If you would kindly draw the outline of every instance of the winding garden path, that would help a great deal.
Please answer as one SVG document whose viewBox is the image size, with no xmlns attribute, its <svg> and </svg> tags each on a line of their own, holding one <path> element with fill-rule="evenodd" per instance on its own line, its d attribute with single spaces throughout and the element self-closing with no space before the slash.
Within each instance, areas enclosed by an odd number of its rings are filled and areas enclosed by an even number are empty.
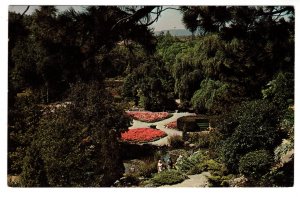
<svg viewBox="0 0 300 197">
<path fill-rule="evenodd" d="M 164 125 L 170 122 L 172 122 L 183 116 L 196 115 L 193 113 L 184 112 L 182 113 L 172 113 L 173 116 L 167 119 L 160 121 L 152 123 L 148 123 L 139 121 L 137 120 L 133 120 L 133 125 L 128 129 L 141 128 L 150 127 L 150 125 L 156 125 L 156 128 L 165 132 L 166 132 L 167 136 L 151 143 L 151 144 L 160 146 L 167 145 L 168 143 L 168 138 L 169 136 L 178 135 L 182 136 L 182 132 L 177 130 L 166 128 Z"/>
</svg>

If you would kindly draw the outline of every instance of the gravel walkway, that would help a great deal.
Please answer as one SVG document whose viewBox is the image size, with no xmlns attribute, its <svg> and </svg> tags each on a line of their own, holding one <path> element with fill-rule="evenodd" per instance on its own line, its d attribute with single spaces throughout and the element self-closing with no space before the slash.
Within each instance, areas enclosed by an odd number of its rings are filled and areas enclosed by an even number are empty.
<svg viewBox="0 0 300 197">
<path fill-rule="evenodd" d="M 168 137 L 174 135 L 182 135 L 182 132 L 177 130 L 166 128 L 164 125 L 170 122 L 172 122 L 183 116 L 195 115 L 195 113 L 191 113 L 186 112 L 182 113 L 173 113 L 172 112 L 173 116 L 169 118 L 158 122 L 150 123 L 143 122 L 135 120 L 133 120 L 133 127 L 132 125 L 129 129 L 150 127 L 150 125 L 156 125 L 156 128 L 163 131 L 167 133 L 167 136 L 151 143 L 151 144 L 160 146 L 167 145 L 168 145 Z"/>
</svg>

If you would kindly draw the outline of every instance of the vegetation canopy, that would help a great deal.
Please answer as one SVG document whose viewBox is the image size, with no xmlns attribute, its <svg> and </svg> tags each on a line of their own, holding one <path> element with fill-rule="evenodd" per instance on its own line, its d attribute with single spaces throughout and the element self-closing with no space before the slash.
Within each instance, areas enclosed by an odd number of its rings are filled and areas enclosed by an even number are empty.
<svg viewBox="0 0 300 197">
<path fill-rule="evenodd" d="M 294 6 L 179 6 L 175 7 L 155 6 L 87 6 L 78 11 L 72 8 L 62 11 L 54 6 L 40 6 L 29 15 L 27 6 L 23 13 L 9 12 L 8 25 L 9 29 L 8 36 L 8 185 L 22 187 L 108 187 L 155 186 L 189 183 L 188 176 L 202 177 L 205 182 L 200 186 L 292 186 L 294 182 L 294 143 L 295 25 Z M 182 16 L 183 25 L 193 34 L 186 36 L 173 36 L 172 31 L 154 32 L 153 26 L 170 8 Z M 162 166 L 158 166 L 158 160 L 162 161 Z"/>
</svg>

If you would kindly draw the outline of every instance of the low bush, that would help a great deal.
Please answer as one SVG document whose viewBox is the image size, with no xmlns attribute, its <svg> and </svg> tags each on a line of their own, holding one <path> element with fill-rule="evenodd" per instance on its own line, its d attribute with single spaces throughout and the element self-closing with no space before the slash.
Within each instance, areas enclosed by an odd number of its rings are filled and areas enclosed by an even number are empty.
<svg viewBox="0 0 300 197">
<path fill-rule="evenodd" d="M 201 132 L 199 133 L 190 133 L 189 136 L 189 140 L 190 142 L 195 144 L 200 148 L 209 148 L 210 140 L 210 134 L 207 132 Z"/>
<path fill-rule="evenodd" d="M 172 148 L 180 148 L 184 146 L 184 141 L 182 137 L 182 136 L 177 135 L 173 135 L 174 136 L 170 136 L 168 139 L 168 142 Z"/>
<path fill-rule="evenodd" d="M 188 172 L 197 165 L 201 163 L 202 162 L 207 159 L 207 157 L 204 152 L 200 151 L 198 151 L 187 157 L 183 156 L 180 158 L 178 158 L 175 164 L 176 169 L 177 169 L 181 171 L 186 173 Z"/>
<path fill-rule="evenodd" d="M 218 158 L 220 155 L 221 149 L 222 145 L 221 147 L 223 137 L 221 133 L 217 130 L 214 129 L 209 132 L 209 157 L 212 158 Z"/>
<path fill-rule="evenodd" d="M 194 174 L 198 174 L 203 172 L 206 171 L 213 171 L 213 172 L 221 169 L 222 165 L 211 159 L 210 160 L 206 160 L 197 165 L 192 169 L 194 173 Z"/>
<path fill-rule="evenodd" d="M 191 168 L 187 173 L 188 174 L 199 174 L 206 171 L 209 171 L 212 175 L 217 176 L 221 176 L 226 175 L 228 171 L 227 172 L 226 166 L 212 159 L 207 159 L 209 160 L 205 160 Z"/>
<path fill-rule="evenodd" d="M 212 187 L 228 187 L 230 186 L 229 181 L 230 180 L 233 178 L 233 175 L 223 176 L 217 175 L 214 175 L 206 177 L 208 178 L 209 186 Z"/>
<path fill-rule="evenodd" d="M 152 177 L 153 174 L 157 172 L 157 162 L 154 160 L 146 160 L 140 167 L 140 176 L 142 176 L 148 178 Z"/>
<path fill-rule="evenodd" d="M 170 150 L 166 153 L 169 155 L 173 162 L 173 164 L 174 166 L 176 162 L 179 158 L 180 157 L 187 157 L 189 156 L 189 152 L 188 154 L 187 150 L 183 149 L 172 149 L 174 150 Z"/>
<path fill-rule="evenodd" d="M 249 152 L 240 159 L 239 166 L 239 172 L 247 177 L 254 179 L 257 179 L 261 177 L 269 171 L 272 163 L 272 158 L 270 154 L 265 150 L 259 150 L 257 151 Z"/>
<path fill-rule="evenodd" d="M 171 185 L 179 183 L 183 181 L 188 178 L 187 176 L 180 172 L 176 170 L 165 170 L 167 171 L 162 171 L 162 172 L 157 174 L 151 179 L 150 180 L 153 184 L 155 186 L 167 185 Z"/>
</svg>

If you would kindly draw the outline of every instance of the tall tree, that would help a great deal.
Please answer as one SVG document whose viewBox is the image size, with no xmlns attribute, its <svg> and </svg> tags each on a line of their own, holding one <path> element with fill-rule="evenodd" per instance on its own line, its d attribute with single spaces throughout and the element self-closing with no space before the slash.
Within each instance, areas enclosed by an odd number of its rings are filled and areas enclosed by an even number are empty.
<svg viewBox="0 0 300 197">
<path fill-rule="evenodd" d="M 88 84 L 77 84 L 73 86 L 69 98 L 73 103 L 63 105 L 60 108 L 45 110 L 44 114 L 39 122 L 38 130 L 35 134 L 32 144 L 28 149 L 22 173 L 22 183 L 26 186 L 50 186 L 54 187 L 61 186 L 109 186 L 122 175 L 124 168 L 120 155 L 119 140 L 122 132 L 126 130 L 130 124 L 130 118 L 123 115 L 123 111 L 112 103 L 110 97 L 98 83 L 93 82 Z M 40 179 L 40 173 L 44 173 L 44 179 Z M 32 168 L 40 169 L 35 171 Z"/>
<path fill-rule="evenodd" d="M 202 49 L 197 51 L 198 54 L 193 56 L 200 58 L 192 65 L 197 64 L 205 69 L 203 74 L 214 79 L 220 79 L 226 82 L 232 82 L 245 88 L 246 95 L 253 98 L 261 98 L 261 89 L 279 72 L 293 72 L 294 68 L 294 8 L 287 6 L 272 7 L 260 6 L 255 7 L 247 6 L 196 6 L 183 6 L 181 9 L 183 13 L 183 20 L 187 28 L 193 31 L 199 30 L 207 33 L 202 43 Z M 210 35 L 215 33 L 215 37 Z"/>
<path fill-rule="evenodd" d="M 101 83 L 105 77 L 110 63 L 114 63 L 110 52 L 122 41 L 134 41 L 141 44 L 147 52 L 152 53 L 155 48 L 156 40 L 152 32 L 148 28 L 156 18 L 152 19 L 149 14 L 157 9 L 157 17 L 160 13 L 160 7 L 152 6 L 130 7 L 102 6 L 89 6 L 82 12 L 75 12 L 72 8 L 60 14 L 54 6 L 41 6 L 31 15 L 21 17 L 17 14 L 10 13 L 9 17 L 9 80 L 10 102 L 24 94 L 33 95 L 40 100 L 12 108 L 13 102 L 9 107 L 9 131 L 13 139 L 9 138 L 9 149 L 12 154 L 9 172 L 18 173 L 22 170 L 22 185 L 27 186 L 109 186 L 122 174 L 124 170 L 119 151 L 119 144 L 120 132 L 127 129 L 129 125 L 129 120 L 123 112 L 111 102 L 111 95 L 106 94 Z M 62 100 L 69 99 L 72 104 L 53 111 L 48 111 L 37 117 L 29 106 L 39 107 L 43 104 Z M 22 151 L 16 152 L 20 146 L 17 139 L 30 134 L 29 142 Z M 18 153 L 22 159 L 14 161 L 14 153 Z M 78 81 L 84 84 L 72 87 L 73 83 Z M 35 118 L 33 122 L 23 123 L 31 118 Z M 29 119 L 24 117 L 26 112 L 31 115 Z M 43 112 L 39 108 L 37 112 Z M 27 127 L 18 126 L 22 124 Z M 27 111 L 20 108 L 28 109 Z"/>
</svg>

